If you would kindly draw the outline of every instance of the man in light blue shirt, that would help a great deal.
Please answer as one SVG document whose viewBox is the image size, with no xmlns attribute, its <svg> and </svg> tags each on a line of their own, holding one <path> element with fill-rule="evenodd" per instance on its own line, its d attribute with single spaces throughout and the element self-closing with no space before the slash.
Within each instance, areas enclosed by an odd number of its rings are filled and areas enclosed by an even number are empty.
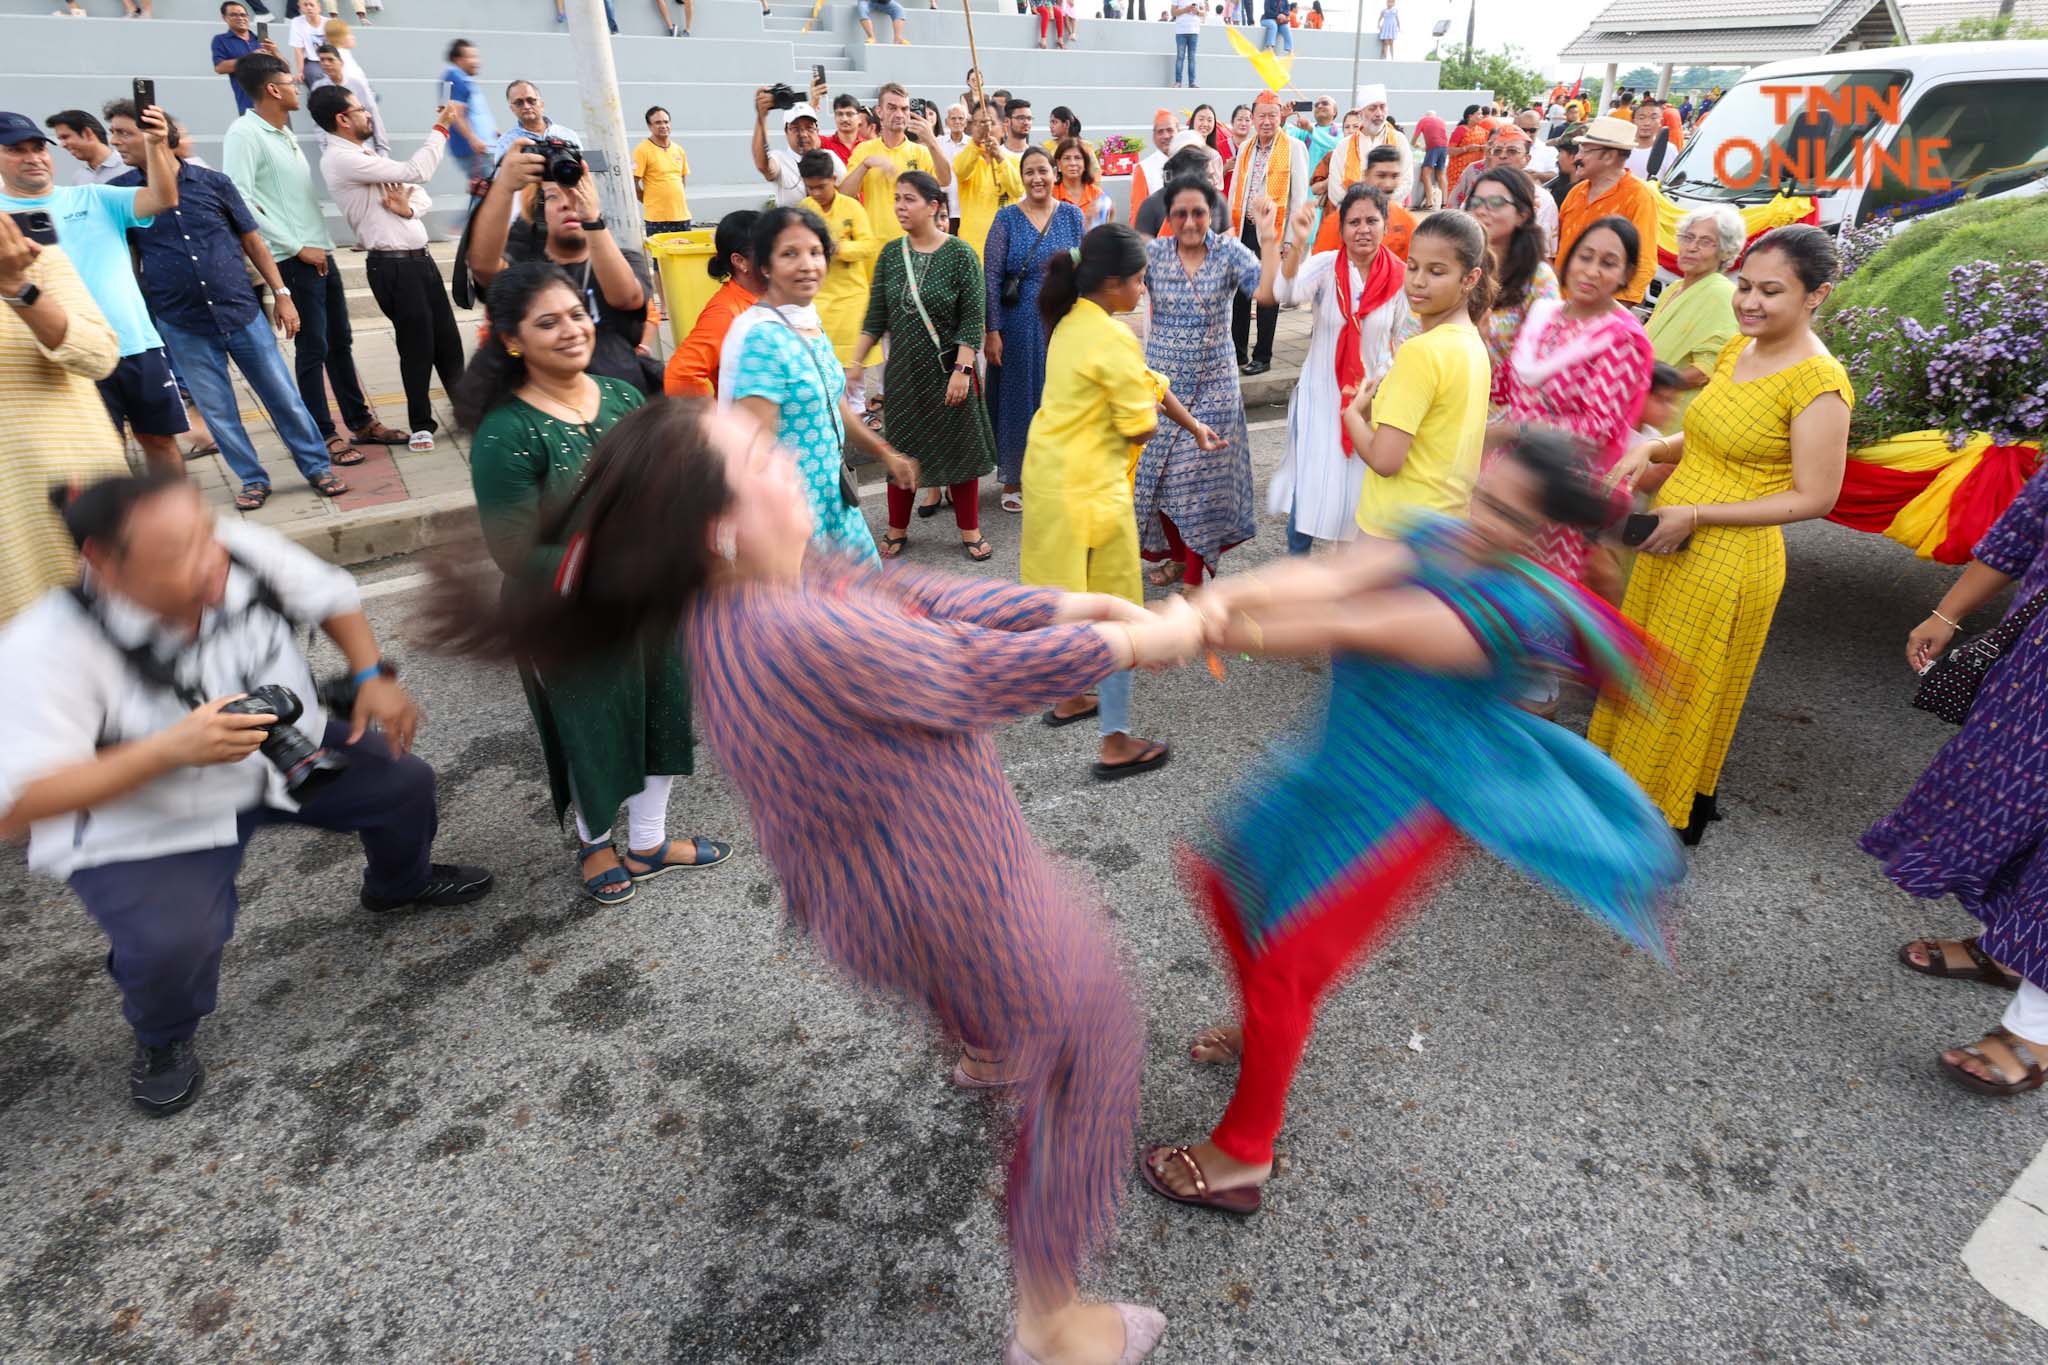
<svg viewBox="0 0 2048 1365">
<path fill-rule="evenodd" d="M 440 103 L 463 104 L 465 111 L 451 130 L 448 142 L 448 153 L 467 164 L 473 181 L 488 179 L 495 163 L 494 151 L 499 140 L 498 129 L 484 89 L 475 79 L 481 68 L 481 55 L 475 44 L 465 39 L 456 39 L 449 47 L 447 55 L 448 65 L 441 76 L 445 91 Z"/>
<path fill-rule="evenodd" d="M 176 382 L 134 274 L 126 232 L 149 225 L 156 215 L 178 205 L 177 164 L 168 147 L 162 111 L 150 109 L 140 119 L 147 139 L 147 183 L 139 188 L 93 184 L 56 187 L 50 143 L 35 121 L 18 113 L 0 113 L 0 213 L 47 212 L 58 241 L 118 337 L 122 359 L 113 373 L 97 383 L 115 427 L 132 429 L 152 468 L 182 470 L 184 462 L 175 438 L 190 428 Z"/>
<path fill-rule="evenodd" d="M 557 123 L 546 114 L 544 102 L 532 82 L 521 79 L 513 82 L 507 88 L 508 104 L 516 122 L 499 136 L 493 149 L 494 160 L 501 160 L 513 142 L 522 138 L 531 141 L 556 138 L 581 147 L 580 135 L 572 129 Z"/>
</svg>

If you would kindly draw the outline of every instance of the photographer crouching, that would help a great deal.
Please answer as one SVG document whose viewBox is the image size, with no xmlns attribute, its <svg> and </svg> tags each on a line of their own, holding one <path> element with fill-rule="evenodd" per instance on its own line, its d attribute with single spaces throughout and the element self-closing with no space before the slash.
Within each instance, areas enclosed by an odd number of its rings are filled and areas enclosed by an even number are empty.
<svg viewBox="0 0 2048 1365">
<path fill-rule="evenodd" d="M 29 835 L 30 868 L 67 881 L 110 941 L 107 963 L 138 1041 L 129 1079 L 131 1099 L 152 1116 L 174 1113 L 194 1101 L 206 1074 L 193 1043 L 199 1021 L 214 1010 L 223 948 L 233 933 L 238 907 L 235 882 L 250 836 L 263 824 L 287 822 L 359 834 L 367 857 L 360 903 L 371 912 L 470 903 L 490 891 L 486 870 L 431 862 L 436 823 L 434 771 L 409 751 L 420 713 L 381 655 L 350 576 L 260 526 L 215 522 L 196 490 L 177 473 L 115 478 L 51 495 L 86 562 L 82 586 L 50 591 L 0 630 L 0 670 L 10 679 L 9 704 L 0 710 L 0 836 Z M 346 656 L 349 675 L 327 686 L 325 698 L 346 706 L 348 720 L 329 715 L 294 630 L 317 623 Z"/>
</svg>

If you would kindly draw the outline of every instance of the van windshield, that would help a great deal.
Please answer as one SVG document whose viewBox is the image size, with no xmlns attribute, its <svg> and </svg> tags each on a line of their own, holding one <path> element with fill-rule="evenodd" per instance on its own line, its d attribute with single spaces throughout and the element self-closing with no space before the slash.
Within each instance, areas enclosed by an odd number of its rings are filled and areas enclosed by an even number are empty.
<svg viewBox="0 0 2048 1365">
<path fill-rule="evenodd" d="M 1689 198 L 1721 201 L 1769 199 L 1782 186 L 1799 193 L 1832 193 L 1815 187 L 1817 178 L 1842 178 L 1851 166 L 1856 137 L 1872 134 L 1882 123 L 1878 109 L 1899 98 L 1911 79 L 1905 71 L 1862 70 L 1853 72 L 1779 77 L 1736 84 L 1714 107 L 1663 178 L 1664 186 Z M 1837 111 L 1846 110 L 1849 117 L 1840 117 L 1818 100 L 1810 113 L 1804 91 L 1808 86 L 1826 90 Z M 1779 97 L 1764 94 L 1762 86 L 1801 88 L 1786 100 L 1788 118 L 1777 118 Z"/>
</svg>

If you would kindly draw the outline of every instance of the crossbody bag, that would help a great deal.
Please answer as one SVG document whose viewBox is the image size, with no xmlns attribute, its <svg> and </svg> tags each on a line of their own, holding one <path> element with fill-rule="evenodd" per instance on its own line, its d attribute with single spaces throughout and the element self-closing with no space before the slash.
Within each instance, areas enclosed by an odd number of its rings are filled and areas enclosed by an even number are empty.
<svg viewBox="0 0 2048 1365">
<path fill-rule="evenodd" d="M 772 306 L 756 304 L 755 308 L 790 333 L 810 360 L 820 384 L 824 402 L 831 414 L 840 449 L 839 476 L 839 495 L 844 506 L 851 508 L 859 506 L 859 492 L 847 454 L 846 431 L 838 400 L 844 391 L 844 384 L 835 387 L 825 372 L 809 339 L 795 328 Z"/>
<path fill-rule="evenodd" d="M 2048 590 L 2041 590 L 1994 627 L 1962 645 L 1954 647 L 1926 669 L 1911 704 L 1955 725 L 1964 724 L 1985 677 L 1994 665 L 2017 644 L 2025 631 L 2048 602 Z"/>
</svg>

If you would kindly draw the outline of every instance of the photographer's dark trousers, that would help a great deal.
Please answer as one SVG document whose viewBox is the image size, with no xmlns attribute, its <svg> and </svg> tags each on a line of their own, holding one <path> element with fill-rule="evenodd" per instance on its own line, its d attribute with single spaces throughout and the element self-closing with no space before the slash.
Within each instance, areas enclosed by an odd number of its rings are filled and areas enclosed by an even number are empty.
<svg viewBox="0 0 2048 1365">
<path fill-rule="evenodd" d="M 429 395 L 431 378 L 438 371 L 445 392 L 452 395 L 465 365 L 462 337 L 437 265 L 424 248 L 416 251 L 371 249 L 365 262 L 368 285 L 379 308 L 392 323 L 408 410 L 408 430 L 433 432 L 437 426 Z"/>
<path fill-rule="evenodd" d="M 303 324 L 295 340 L 295 372 L 301 396 L 324 440 L 337 435 L 326 393 L 330 380 L 345 424 L 351 432 L 368 428 L 373 420 L 357 374 L 352 351 L 352 336 L 343 283 L 335 260 L 331 255 L 325 275 L 295 257 L 276 262 L 285 287 L 289 288 Z"/>
<path fill-rule="evenodd" d="M 366 855 L 363 891 L 373 896 L 404 898 L 418 892 L 428 881 L 437 823 L 434 770 L 415 755 L 395 760 L 374 731 L 355 747 L 344 746 L 348 725 L 330 722 L 324 743 L 348 753 L 351 765 L 297 813 L 261 806 L 241 813 L 235 845 L 86 868 L 74 872 L 68 882 L 110 940 L 107 967 L 123 996 L 123 1012 L 142 1044 L 158 1047 L 193 1037 L 200 1020 L 214 1010 L 222 953 L 234 930 L 238 904 L 235 882 L 251 835 L 265 823 L 294 823 L 360 834 Z"/>
<path fill-rule="evenodd" d="M 1233 295 L 1232 334 L 1235 352 L 1240 367 L 1247 362 L 1254 304 L 1248 296 L 1238 293 Z M 1270 364 L 1280 309 L 1276 306 L 1257 306 L 1257 343 L 1249 352 L 1249 359 Z M 1241 239 L 1256 256 L 1261 250 L 1259 234 L 1247 206 Z M 1284 148 L 1277 145 L 1272 155 L 1284 155 Z"/>
</svg>

